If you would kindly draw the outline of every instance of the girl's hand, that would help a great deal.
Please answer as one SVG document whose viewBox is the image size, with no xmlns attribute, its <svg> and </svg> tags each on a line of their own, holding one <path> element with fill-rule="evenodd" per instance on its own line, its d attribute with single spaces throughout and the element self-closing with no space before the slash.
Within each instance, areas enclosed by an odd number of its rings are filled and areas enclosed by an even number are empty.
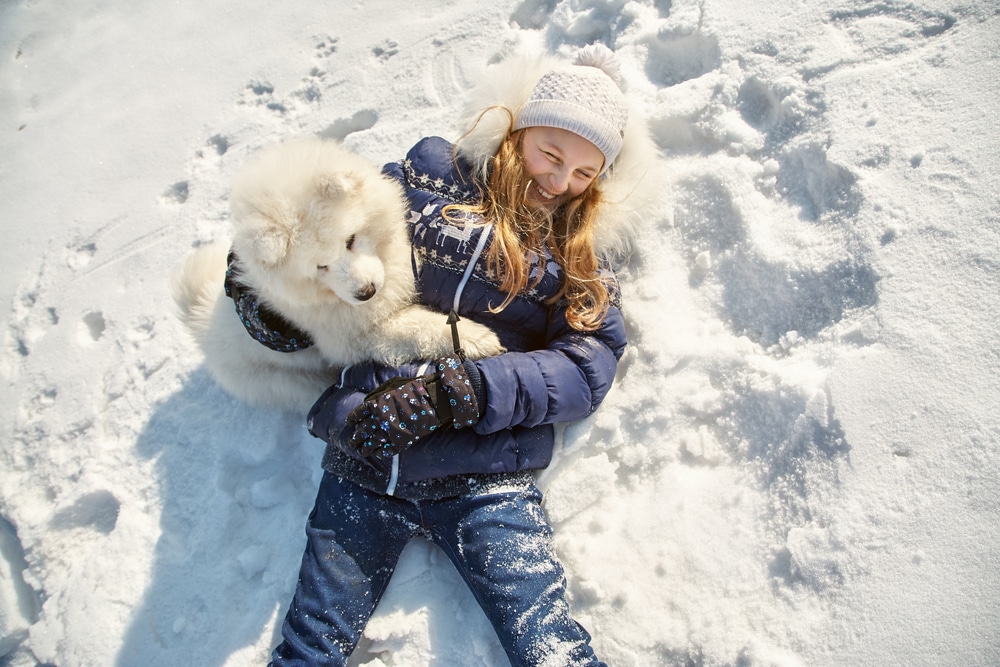
<svg viewBox="0 0 1000 667">
<path fill-rule="evenodd" d="M 355 428 L 348 443 L 362 456 L 386 460 L 403 451 L 442 427 L 453 426 L 457 428 L 474 425 L 479 419 L 479 405 L 468 368 L 456 357 L 450 356 L 436 360 L 433 373 L 417 378 L 395 378 L 386 382 L 368 394 L 360 406 L 347 416 L 347 426 Z"/>
</svg>

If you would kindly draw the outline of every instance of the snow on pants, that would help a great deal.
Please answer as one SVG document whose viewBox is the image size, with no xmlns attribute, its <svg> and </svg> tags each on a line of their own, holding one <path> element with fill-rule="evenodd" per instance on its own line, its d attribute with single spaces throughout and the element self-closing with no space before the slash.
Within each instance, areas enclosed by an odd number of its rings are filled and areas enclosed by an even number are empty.
<svg viewBox="0 0 1000 667">
<path fill-rule="evenodd" d="M 282 627 L 283 641 L 272 653 L 273 667 L 342 666 L 358 643 L 365 626 L 385 590 L 403 548 L 415 534 L 425 535 L 444 550 L 477 598 L 514 667 L 533 665 L 601 666 L 589 644 L 590 635 L 571 618 L 565 597 L 566 579 L 552 548 L 552 531 L 540 506 L 542 494 L 533 484 L 511 492 L 471 495 L 432 501 L 411 501 L 373 493 L 328 473 L 323 478 L 306 530 L 307 542 L 295 594 Z"/>
</svg>

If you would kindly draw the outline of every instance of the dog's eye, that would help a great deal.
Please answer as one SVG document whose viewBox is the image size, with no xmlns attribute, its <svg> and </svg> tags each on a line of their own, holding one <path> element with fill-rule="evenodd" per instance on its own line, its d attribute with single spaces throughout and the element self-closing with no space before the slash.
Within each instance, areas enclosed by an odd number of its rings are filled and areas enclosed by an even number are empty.
<svg viewBox="0 0 1000 667">
<path fill-rule="evenodd" d="M 328 265 L 318 265 L 317 268 L 317 270 L 322 271 L 327 271 L 329 267 Z"/>
<path fill-rule="evenodd" d="M 351 251 L 355 241 L 355 235 L 352 234 L 347 240 L 346 243 L 346 249 Z"/>
</svg>

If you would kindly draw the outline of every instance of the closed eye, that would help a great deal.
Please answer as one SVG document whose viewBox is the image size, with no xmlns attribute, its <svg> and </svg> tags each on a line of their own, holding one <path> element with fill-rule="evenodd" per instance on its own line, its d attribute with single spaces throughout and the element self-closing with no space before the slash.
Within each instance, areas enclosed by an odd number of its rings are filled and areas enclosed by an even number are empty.
<svg viewBox="0 0 1000 667">
<path fill-rule="evenodd" d="M 346 249 L 350 251 L 353 247 L 355 240 L 355 235 L 352 234 L 347 240 L 346 243 Z"/>
<path fill-rule="evenodd" d="M 317 270 L 322 271 L 326 271 L 329 269 L 329 265 L 318 265 L 317 268 Z"/>
</svg>

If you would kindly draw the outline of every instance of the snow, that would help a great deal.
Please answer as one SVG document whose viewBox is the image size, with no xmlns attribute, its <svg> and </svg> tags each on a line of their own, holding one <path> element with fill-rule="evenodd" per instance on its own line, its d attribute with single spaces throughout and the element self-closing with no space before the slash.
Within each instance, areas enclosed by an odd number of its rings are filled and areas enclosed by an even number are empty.
<svg viewBox="0 0 1000 667">
<path fill-rule="evenodd" d="M 593 418 L 567 426 L 553 466 L 540 475 L 577 618 L 592 632 L 597 653 L 611 665 L 722 665 L 767 666 L 1000 664 L 1000 381 L 1000 342 L 994 328 L 1000 300 L 1000 132 L 1000 12 L 987 0 L 744 2 L 733 0 L 503 0 L 475 3 L 368 0 L 340 3 L 199 0 L 57 3 L 46 0 L 0 2 L 0 199 L 3 323 L 0 476 L 0 665 L 264 665 L 293 590 L 323 449 L 297 415 L 246 408 L 215 385 L 172 311 L 166 279 L 191 247 L 226 235 L 229 178 L 257 148 L 302 132 L 337 137 L 377 162 L 394 160 L 424 134 L 457 138 L 461 101 L 487 63 L 523 47 L 568 53 L 596 39 L 618 50 L 630 93 L 649 118 L 665 166 L 662 200 L 621 274 L 631 341 L 616 388 Z M 442 552 L 419 540 L 410 544 L 351 664 L 464 666 L 508 664 L 486 619 Z"/>
</svg>

